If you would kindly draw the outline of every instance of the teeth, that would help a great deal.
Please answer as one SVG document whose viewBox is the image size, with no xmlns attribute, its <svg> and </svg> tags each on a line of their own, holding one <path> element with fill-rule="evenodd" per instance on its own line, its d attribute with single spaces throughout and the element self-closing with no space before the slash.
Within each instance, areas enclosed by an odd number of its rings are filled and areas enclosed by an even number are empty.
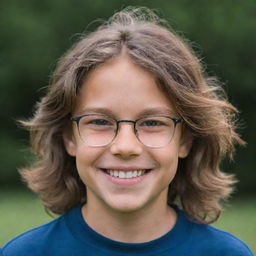
<svg viewBox="0 0 256 256">
<path fill-rule="evenodd" d="M 139 170 L 124 172 L 125 171 L 110 170 L 106 170 L 108 174 L 114 177 L 120 178 L 123 179 L 127 179 L 141 176 L 142 175 L 147 171 L 145 170 Z"/>
</svg>

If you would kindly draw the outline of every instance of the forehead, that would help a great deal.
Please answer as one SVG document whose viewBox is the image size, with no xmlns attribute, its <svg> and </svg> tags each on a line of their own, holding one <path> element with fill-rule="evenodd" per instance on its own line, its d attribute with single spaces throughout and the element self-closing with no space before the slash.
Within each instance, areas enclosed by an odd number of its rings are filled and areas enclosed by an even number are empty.
<svg viewBox="0 0 256 256">
<path fill-rule="evenodd" d="M 76 110 L 77 114 L 89 108 L 103 108 L 111 109 L 111 111 L 120 112 L 123 114 L 129 112 L 134 113 L 148 109 L 173 109 L 172 104 L 165 94 L 160 89 L 153 75 L 141 67 L 133 63 L 130 59 L 122 57 L 117 59 L 112 60 L 96 68 L 90 72 L 83 83 L 77 98 Z"/>
</svg>

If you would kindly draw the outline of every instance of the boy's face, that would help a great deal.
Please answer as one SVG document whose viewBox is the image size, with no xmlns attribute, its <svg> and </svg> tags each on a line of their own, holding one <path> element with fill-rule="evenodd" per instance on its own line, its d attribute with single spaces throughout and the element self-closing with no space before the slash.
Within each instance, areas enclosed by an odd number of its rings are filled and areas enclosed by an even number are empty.
<svg viewBox="0 0 256 256">
<path fill-rule="evenodd" d="M 86 186 L 87 190 L 87 207 L 96 206 L 117 212 L 132 212 L 145 209 L 149 206 L 158 206 L 167 203 L 167 197 L 168 187 L 175 175 L 178 163 L 178 157 L 182 158 L 187 156 L 190 143 L 181 136 L 181 124 L 177 125 L 173 139 L 169 144 L 161 148 L 150 148 L 143 145 L 137 138 L 134 132 L 132 123 L 125 122 L 120 124 L 118 135 L 111 144 L 103 147 L 91 147 L 86 145 L 80 138 L 76 125 L 73 126 L 72 135 L 64 135 L 64 141 L 68 153 L 76 158 L 77 169 L 80 177 Z M 177 117 L 169 101 L 165 96 L 158 88 L 152 75 L 133 63 L 127 58 L 119 58 L 106 63 L 92 71 L 84 82 L 78 97 L 75 111 L 72 115 L 77 116 L 83 114 L 107 114 L 117 120 L 123 119 L 127 120 L 135 120 L 141 117 L 146 112 L 153 112 L 156 114 Z M 117 177 L 114 178 L 107 173 L 106 170 L 129 172 L 149 170 L 150 171 L 139 177 L 126 179 Z"/>
</svg>

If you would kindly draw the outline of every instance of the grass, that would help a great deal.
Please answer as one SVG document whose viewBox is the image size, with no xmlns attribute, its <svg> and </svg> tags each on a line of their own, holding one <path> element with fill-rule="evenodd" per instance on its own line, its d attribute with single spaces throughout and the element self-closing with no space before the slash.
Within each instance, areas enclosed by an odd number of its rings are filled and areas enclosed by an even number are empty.
<svg viewBox="0 0 256 256">
<path fill-rule="evenodd" d="M 232 201 L 230 205 L 231 205 L 227 210 L 223 212 L 220 218 L 214 226 L 229 232 L 236 236 L 245 242 L 251 249 L 256 256 L 256 200 L 255 196 L 250 198 L 240 198 Z"/>
<path fill-rule="evenodd" d="M 0 211 L 0 247 L 10 239 L 27 230 L 47 222 L 53 218 L 48 216 L 41 205 L 39 200 L 35 196 L 30 193 L 22 191 L 13 191 L 0 191 L 0 200 L 1 204 Z"/>
<path fill-rule="evenodd" d="M 48 216 L 41 205 L 39 200 L 33 195 L 27 192 L 19 191 L 0 191 L 0 200 L 1 204 L 0 211 L 0 247 L 4 245 L 8 240 L 29 229 L 52 220 L 52 217 Z M 224 212 L 219 220 L 215 225 L 217 227 L 225 230 L 235 235 L 245 242 L 251 249 L 256 256 L 256 199 L 252 198 L 248 199 L 239 199 L 235 200 L 230 204 L 232 205 L 228 210 Z"/>
</svg>

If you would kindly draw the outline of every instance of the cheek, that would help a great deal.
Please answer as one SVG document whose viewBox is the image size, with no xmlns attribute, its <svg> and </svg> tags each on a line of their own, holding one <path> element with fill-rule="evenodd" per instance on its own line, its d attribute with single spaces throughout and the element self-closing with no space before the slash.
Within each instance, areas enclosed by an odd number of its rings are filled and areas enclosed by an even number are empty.
<svg viewBox="0 0 256 256">
<path fill-rule="evenodd" d="M 158 151 L 156 155 L 155 153 L 155 159 L 158 163 L 159 164 L 161 169 L 163 169 L 166 175 L 170 177 L 174 177 L 175 174 L 177 169 L 178 163 L 178 158 L 179 160 L 178 153 L 178 147 L 173 147 L 173 145 L 169 145 L 169 146 Z"/>
<path fill-rule="evenodd" d="M 90 170 L 93 168 L 95 168 L 95 163 L 97 160 L 100 154 L 99 149 L 94 148 L 90 148 L 86 147 L 83 145 L 82 146 L 78 145 L 77 149 L 76 158 L 76 163 L 78 172 L 80 177 L 81 177 L 85 176 L 91 172 Z"/>
</svg>

